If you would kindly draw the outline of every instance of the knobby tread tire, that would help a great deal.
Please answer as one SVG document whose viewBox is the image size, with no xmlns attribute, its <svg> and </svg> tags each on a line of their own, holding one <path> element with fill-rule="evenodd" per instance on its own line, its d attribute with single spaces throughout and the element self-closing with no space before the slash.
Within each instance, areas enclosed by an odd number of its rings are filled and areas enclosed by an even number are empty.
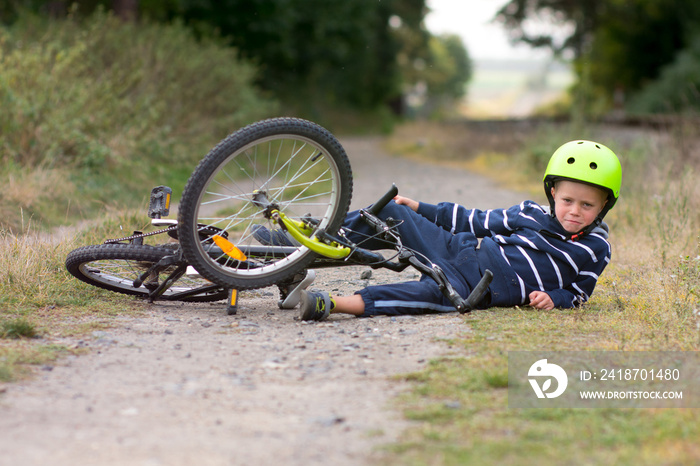
<svg viewBox="0 0 700 466">
<path fill-rule="evenodd" d="M 150 291 L 143 287 L 133 288 L 108 278 L 97 278 L 98 274 L 93 274 L 88 270 L 84 270 L 82 266 L 88 267 L 90 263 L 98 261 L 116 261 L 154 263 L 173 253 L 172 249 L 146 245 L 122 244 L 102 244 L 80 247 L 70 252 L 67 256 L 65 266 L 69 273 L 79 280 L 96 287 L 123 294 L 147 298 Z M 175 295 L 164 294 L 157 299 L 190 302 L 212 302 L 227 299 L 228 294 L 226 290 L 221 289 L 216 292 L 179 298 Z M 192 286 L 192 290 L 198 289 Z"/>
</svg>

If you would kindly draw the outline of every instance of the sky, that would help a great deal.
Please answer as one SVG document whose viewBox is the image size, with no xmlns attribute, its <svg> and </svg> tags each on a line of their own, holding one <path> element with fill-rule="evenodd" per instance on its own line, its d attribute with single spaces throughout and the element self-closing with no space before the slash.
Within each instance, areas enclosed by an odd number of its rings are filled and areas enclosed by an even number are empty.
<svg viewBox="0 0 700 466">
<path fill-rule="evenodd" d="M 502 25 L 491 22 L 496 13 L 509 0 L 428 0 L 427 5 L 432 10 L 427 16 L 425 22 L 427 27 L 433 34 L 452 33 L 461 36 L 464 44 L 471 58 L 475 60 L 494 59 L 504 60 L 542 58 L 543 51 L 533 51 L 530 47 L 523 45 L 513 46 L 509 43 L 506 32 Z"/>
</svg>

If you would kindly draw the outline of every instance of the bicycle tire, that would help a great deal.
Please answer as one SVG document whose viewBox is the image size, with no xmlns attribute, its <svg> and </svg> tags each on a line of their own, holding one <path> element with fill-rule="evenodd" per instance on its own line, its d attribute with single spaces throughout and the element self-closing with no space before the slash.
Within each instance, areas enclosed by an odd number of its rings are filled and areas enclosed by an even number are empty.
<svg viewBox="0 0 700 466">
<path fill-rule="evenodd" d="M 222 286 L 241 290 L 265 287 L 279 282 L 303 270 L 318 256 L 305 246 L 295 246 L 292 253 L 283 257 L 250 257 L 245 261 L 235 261 L 221 254 L 213 256 L 210 239 L 202 237 L 200 224 L 220 228 L 228 233 L 230 240 L 240 247 L 258 244 L 253 234 L 255 224 L 270 229 L 280 228 L 266 217 L 259 200 L 263 198 L 273 204 L 290 218 L 299 219 L 308 214 L 319 222 L 317 226 L 334 235 L 340 227 L 348 210 L 352 194 L 352 173 L 347 154 L 337 139 L 326 129 L 310 121 L 294 118 L 275 118 L 251 124 L 228 136 L 209 152 L 192 173 L 185 187 L 178 210 L 179 230 L 178 234 L 185 258 L 202 276 Z"/>
<path fill-rule="evenodd" d="M 70 252 L 67 257 L 65 266 L 69 273 L 78 279 L 93 286 L 114 292 L 147 298 L 151 290 L 145 285 L 135 288 L 132 283 L 154 263 L 173 253 L 171 249 L 146 245 L 122 244 L 102 244 L 80 247 Z M 201 278 L 197 278 L 185 275 L 158 297 L 159 300 L 193 302 L 210 302 L 222 300 L 228 297 L 227 291 Z M 157 277 L 160 283 L 162 277 Z"/>
</svg>

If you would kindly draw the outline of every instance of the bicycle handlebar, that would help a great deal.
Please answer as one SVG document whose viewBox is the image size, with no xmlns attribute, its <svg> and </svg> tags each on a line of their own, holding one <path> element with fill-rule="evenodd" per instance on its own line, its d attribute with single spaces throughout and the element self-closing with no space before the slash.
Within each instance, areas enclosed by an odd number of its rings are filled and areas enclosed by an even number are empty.
<svg viewBox="0 0 700 466">
<path fill-rule="evenodd" d="M 485 296 L 493 279 L 493 273 L 487 269 L 479 282 L 464 301 L 465 309 L 457 309 L 462 313 L 468 312 L 477 308 L 478 305 Z"/>
<path fill-rule="evenodd" d="M 369 213 L 376 216 L 398 193 L 398 189 L 396 184 L 392 184 L 391 189 L 380 198 L 380 199 L 367 209 Z"/>
</svg>

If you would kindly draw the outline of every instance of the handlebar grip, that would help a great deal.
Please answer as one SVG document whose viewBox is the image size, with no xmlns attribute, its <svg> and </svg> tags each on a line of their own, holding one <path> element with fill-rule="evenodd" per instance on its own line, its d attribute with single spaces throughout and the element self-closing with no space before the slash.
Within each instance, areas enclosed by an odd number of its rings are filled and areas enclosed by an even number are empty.
<svg viewBox="0 0 700 466">
<path fill-rule="evenodd" d="M 474 309 L 476 309 L 479 303 L 485 296 L 489 286 L 493 279 L 493 273 L 487 269 L 479 282 L 472 291 L 465 301 L 466 307 L 467 308 L 460 312 L 468 312 Z"/>
<path fill-rule="evenodd" d="M 390 190 L 382 196 L 379 200 L 369 207 L 368 212 L 375 216 L 398 194 L 398 190 L 397 185 L 393 184 Z"/>
</svg>

